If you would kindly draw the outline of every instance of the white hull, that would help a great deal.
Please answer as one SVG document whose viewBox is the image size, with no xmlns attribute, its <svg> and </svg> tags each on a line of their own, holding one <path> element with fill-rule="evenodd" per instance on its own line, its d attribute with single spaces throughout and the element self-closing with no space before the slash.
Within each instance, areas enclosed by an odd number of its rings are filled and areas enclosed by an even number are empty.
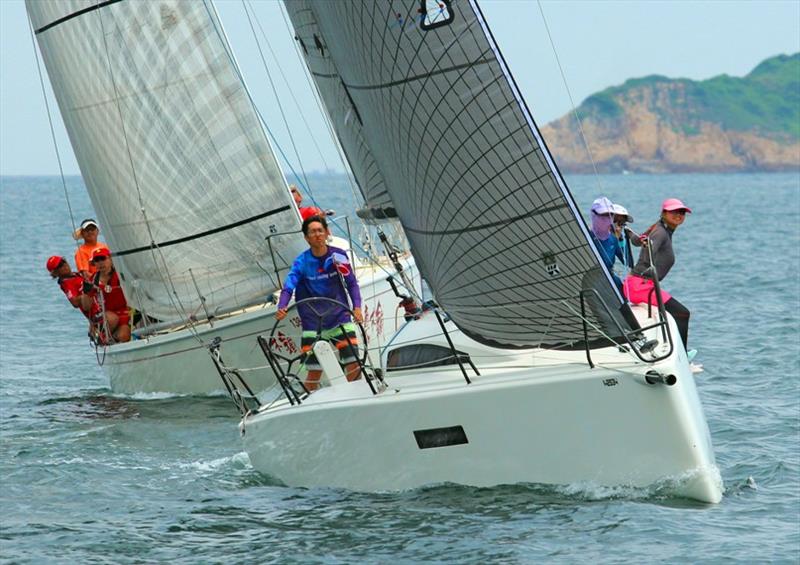
<svg viewBox="0 0 800 565">
<path fill-rule="evenodd" d="M 442 482 L 482 486 L 523 482 L 554 484 L 589 483 L 600 485 L 647 486 L 662 480 L 675 480 L 680 495 L 716 504 L 721 498 L 721 485 L 708 430 L 685 353 L 680 345 L 669 359 L 656 365 L 642 363 L 612 348 L 592 353 L 597 366 L 590 370 L 583 351 L 564 352 L 538 351 L 505 355 L 505 364 L 498 364 L 499 356 L 482 363 L 471 353 L 481 373 L 467 386 L 457 366 L 425 371 L 402 371 L 403 376 L 388 376 L 389 389 L 373 397 L 365 382 L 340 382 L 314 393 L 301 406 L 278 405 L 243 420 L 244 445 L 255 468 L 293 486 L 333 486 L 361 490 L 395 490 Z M 413 432 L 462 426 L 467 443 L 421 449 Z M 643 374 L 652 369 L 678 377 L 675 386 L 646 384 Z M 454 336 L 458 350 L 469 349 L 465 337 Z"/>
<path fill-rule="evenodd" d="M 227 367 L 248 369 L 267 366 L 267 361 L 256 341 L 256 336 L 268 333 L 275 323 L 275 305 L 270 304 L 214 321 L 213 327 L 206 323 L 196 325 L 194 330 L 184 329 L 112 346 L 107 349 L 103 366 L 109 377 L 112 391 L 119 394 L 162 393 L 197 395 L 216 393 L 225 390 L 206 346 L 216 337 L 222 338 L 222 356 Z M 380 303 L 381 317 L 372 316 L 370 322 L 365 325 L 370 346 L 377 347 L 386 341 L 385 333 L 389 336 L 403 321 L 402 314 L 397 311 L 398 300 L 386 281 L 386 270 L 376 266 L 367 265 L 356 268 L 363 300 L 369 311 L 376 312 Z M 275 378 L 270 370 L 245 371 L 248 383 L 256 393 L 275 385 Z"/>
</svg>

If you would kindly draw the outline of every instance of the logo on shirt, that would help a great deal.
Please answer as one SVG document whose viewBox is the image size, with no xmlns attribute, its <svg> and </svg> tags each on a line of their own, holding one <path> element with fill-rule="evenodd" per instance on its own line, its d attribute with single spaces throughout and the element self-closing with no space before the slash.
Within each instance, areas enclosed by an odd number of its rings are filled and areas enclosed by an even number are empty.
<svg viewBox="0 0 800 565">
<path fill-rule="evenodd" d="M 344 276 L 348 276 L 351 272 L 351 267 L 347 256 L 335 252 L 325 261 L 324 268 L 327 270 L 332 265 Z"/>
</svg>

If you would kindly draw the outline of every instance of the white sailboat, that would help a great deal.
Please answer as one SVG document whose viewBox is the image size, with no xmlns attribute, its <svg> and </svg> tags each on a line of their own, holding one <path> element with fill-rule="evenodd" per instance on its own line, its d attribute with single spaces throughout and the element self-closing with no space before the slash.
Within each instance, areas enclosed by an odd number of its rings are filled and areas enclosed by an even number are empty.
<svg viewBox="0 0 800 565">
<path fill-rule="evenodd" d="M 107 238 L 129 304 L 155 321 L 133 332 L 138 339 L 104 348 L 99 352 L 114 392 L 204 394 L 224 388 L 207 349 L 216 337 L 224 343 L 226 363 L 241 367 L 263 366 L 267 361 L 253 339 L 272 325 L 275 308 L 270 300 L 296 255 L 306 247 L 300 231 L 300 217 L 212 4 L 208 1 L 27 0 L 27 10 L 72 145 L 97 216 Z M 395 327 L 398 303 L 386 280 L 385 265 L 378 261 L 360 261 L 354 256 L 366 306 L 379 314 L 367 328 L 373 342 L 380 343 L 383 328 Z M 263 371 L 250 375 L 250 386 L 259 391 L 275 383 L 274 376 Z M 337 246 L 349 248 L 351 241 L 337 240 Z M 413 272 L 413 259 L 405 265 Z"/>
<path fill-rule="evenodd" d="M 346 382 L 337 363 L 325 361 L 326 342 L 314 346 L 328 378 L 328 386 L 310 394 L 298 387 L 290 367 L 278 375 L 286 397 L 267 405 L 246 404 L 239 395 L 243 444 L 255 468 L 291 485 L 343 487 L 362 490 L 402 489 L 442 481 L 484 486 L 521 482 L 644 486 L 673 481 L 675 493 L 706 502 L 720 502 L 722 486 L 697 389 L 673 320 L 662 308 L 626 304 L 603 265 L 569 191 L 545 145 L 475 0 L 411 0 L 330 2 L 322 0 L 286 0 L 286 6 L 307 63 L 361 186 L 381 186 L 382 196 L 370 212 L 375 217 L 396 215 L 406 232 L 416 263 L 440 305 L 403 325 L 382 350 L 381 359 L 364 360 L 362 381 Z M 267 346 L 275 363 L 288 360 Z M 261 343 L 273 345 L 275 329 Z"/>
</svg>

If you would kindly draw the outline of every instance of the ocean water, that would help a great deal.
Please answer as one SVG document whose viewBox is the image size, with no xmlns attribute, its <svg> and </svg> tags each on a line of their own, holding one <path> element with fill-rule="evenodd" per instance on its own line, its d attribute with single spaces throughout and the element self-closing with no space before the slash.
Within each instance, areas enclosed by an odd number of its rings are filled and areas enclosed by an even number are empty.
<svg viewBox="0 0 800 565">
<path fill-rule="evenodd" d="M 588 484 L 549 486 L 529 484 L 483 488 L 443 485 L 400 492 L 366 494 L 334 489 L 289 489 L 254 471 L 240 445 L 235 408 L 226 398 L 114 397 L 86 339 L 82 317 L 71 309 L 44 269 L 45 258 L 56 253 L 71 256 L 70 222 L 60 178 L 2 178 L 0 197 L 0 563 L 77 563 L 432 562 L 436 563 L 627 562 L 799 562 L 800 551 L 800 177 L 796 174 L 744 175 L 603 176 L 567 178 L 583 210 L 601 193 L 628 207 L 641 231 L 656 219 L 659 201 L 671 195 L 684 199 L 695 211 L 675 234 L 677 261 L 664 286 L 692 310 L 690 340 L 706 370 L 697 379 L 726 491 L 720 505 L 705 505 L 676 497 L 667 486 L 603 488 Z M 68 189 L 76 220 L 93 215 L 79 178 L 68 178 Z M 331 176 L 314 194 L 320 203 L 346 207 L 348 201 L 325 191 L 342 180 Z"/>
</svg>

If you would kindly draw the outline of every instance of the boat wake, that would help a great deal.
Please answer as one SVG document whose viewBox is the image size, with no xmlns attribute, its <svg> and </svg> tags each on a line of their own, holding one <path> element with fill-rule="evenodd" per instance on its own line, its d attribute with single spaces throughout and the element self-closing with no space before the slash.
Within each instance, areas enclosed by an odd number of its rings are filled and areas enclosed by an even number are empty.
<svg viewBox="0 0 800 565">
<path fill-rule="evenodd" d="M 142 392 L 133 394 L 111 393 L 110 396 L 115 398 L 140 401 L 159 400 L 165 400 L 177 398 L 184 398 L 192 395 L 185 394 L 162 392 Z"/>
<path fill-rule="evenodd" d="M 193 474 L 195 479 L 206 478 L 216 482 L 221 481 L 231 485 L 236 489 L 242 489 L 265 486 L 269 487 L 284 486 L 281 482 L 274 478 L 258 472 L 252 466 L 245 451 L 241 451 L 232 455 L 209 460 L 202 460 L 179 463 L 177 467 Z"/>
<path fill-rule="evenodd" d="M 694 470 L 672 476 L 667 476 L 652 484 L 645 486 L 624 485 L 608 486 L 589 481 L 584 481 L 561 485 L 554 485 L 538 483 L 524 483 L 512 485 L 500 485 L 492 487 L 473 487 L 449 483 L 442 483 L 404 491 L 410 494 L 416 493 L 425 496 L 446 496 L 450 498 L 463 496 L 483 498 L 510 497 L 524 495 L 526 500 L 541 503 L 597 502 L 611 500 L 650 502 L 670 506 L 703 508 L 709 505 L 689 498 L 685 494 L 687 487 L 704 471 Z M 714 468 L 704 472 L 710 472 L 721 481 L 718 468 Z"/>
<path fill-rule="evenodd" d="M 678 474 L 664 477 L 656 482 L 646 486 L 623 485 L 609 486 L 599 485 L 592 482 L 581 482 L 552 487 L 557 491 L 571 498 L 588 501 L 617 500 L 648 501 L 654 501 L 671 505 L 704 507 L 708 504 L 689 499 L 686 494 L 687 488 L 702 474 L 709 473 L 722 486 L 722 480 L 717 466 L 707 470 L 695 469 Z"/>
<path fill-rule="evenodd" d="M 232 455 L 215 459 L 208 461 L 202 461 L 204 460 L 181 463 L 177 466 L 184 469 L 195 470 L 204 475 L 215 474 L 221 470 L 251 469 L 247 454 L 243 451 Z"/>
<path fill-rule="evenodd" d="M 760 489 L 753 476 L 748 476 L 745 478 L 739 480 L 725 489 L 725 495 L 731 496 L 745 493 L 749 491 L 756 491 Z"/>
<path fill-rule="evenodd" d="M 82 395 L 58 396 L 41 400 L 38 405 L 54 417 L 80 420 L 89 419 L 124 419 L 137 418 L 163 420 L 176 420 L 195 419 L 202 421 L 208 418 L 233 418 L 235 415 L 226 396 L 207 396 L 194 398 L 190 403 L 186 403 L 186 395 L 166 393 L 139 393 L 131 395 L 112 394 L 104 391 L 88 391 Z M 59 409 L 53 410 L 54 405 Z"/>
<path fill-rule="evenodd" d="M 135 418 L 139 416 L 139 412 L 136 407 L 120 398 L 94 392 L 81 396 L 75 396 L 53 397 L 44 399 L 37 404 L 42 407 L 50 407 L 54 405 L 63 406 L 65 410 L 50 411 L 59 418 L 72 417 L 79 419 L 100 419 Z"/>
</svg>

